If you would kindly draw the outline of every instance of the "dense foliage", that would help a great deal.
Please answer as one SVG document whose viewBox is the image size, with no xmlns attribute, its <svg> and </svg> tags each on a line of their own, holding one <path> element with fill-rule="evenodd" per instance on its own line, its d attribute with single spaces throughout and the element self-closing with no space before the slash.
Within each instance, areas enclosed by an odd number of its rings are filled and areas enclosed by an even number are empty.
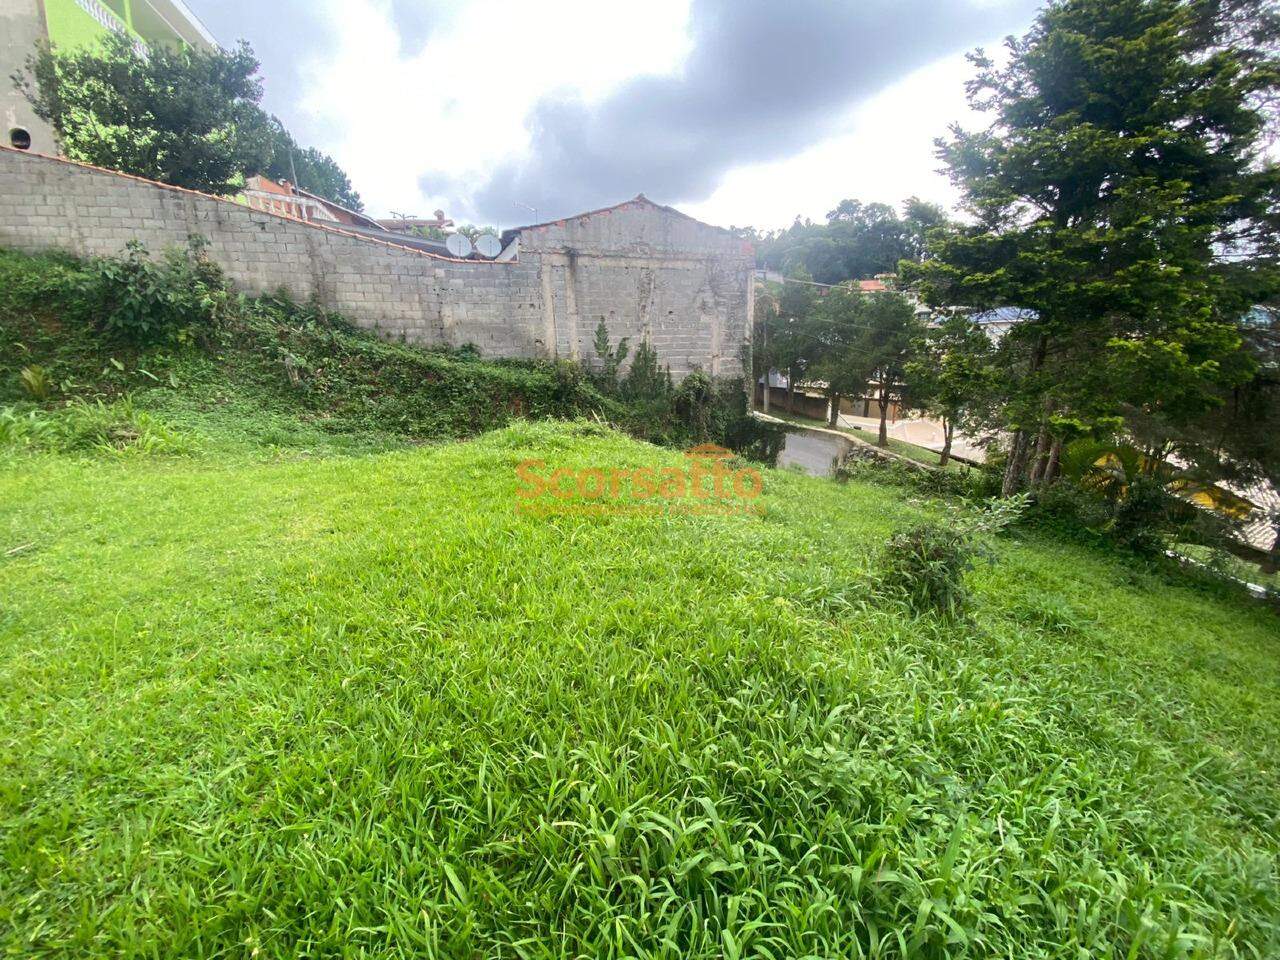
<svg viewBox="0 0 1280 960">
<path fill-rule="evenodd" d="M 256 76 L 258 62 L 245 43 L 230 51 L 157 47 L 142 54 L 124 34 L 110 33 L 97 46 L 65 52 L 42 46 L 28 61 L 24 84 L 36 114 L 54 128 L 63 154 L 69 158 L 179 186 L 217 194 L 231 193 L 243 176 L 263 170 L 271 158 L 267 120 L 258 105 L 263 90 Z"/>
<path fill-rule="evenodd" d="M 962 313 L 945 317 L 920 335 L 912 345 L 903 367 L 903 377 L 917 406 L 939 419 L 943 425 L 944 443 L 941 453 L 941 467 L 948 464 L 956 428 L 979 429 L 991 419 L 992 405 L 999 392 L 999 373 L 995 363 L 995 351 L 989 336 L 968 316 Z"/>
<path fill-rule="evenodd" d="M 835 284 L 850 280 L 869 279 L 881 274 L 895 273 L 902 259 L 915 260 L 923 256 L 928 232 L 947 223 L 946 214 L 937 206 L 913 197 L 904 202 L 902 217 L 888 204 L 845 199 L 829 212 L 825 225 L 797 219 L 790 228 L 770 233 L 754 235 L 759 265 L 787 274 L 803 271 L 805 275 L 820 283 Z"/>
<path fill-rule="evenodd" d="M 15 77 L 40 117 L 53 127 L 65 157 L 187 188 L 221 195 L 236 193 L 248 176 L 262 173 L 278 181 L 283 180 L 358 211 L 363 206 L 348 177 L 332 158 L 314 148 L 299 146 L 277 118 L 267 116 L 259 106 L 262 94 L 258 61 L 246 42 L 229 51 L 157 45 L 142 52 L 127 35 L 110 33 L 97 45 L 66 51 L 41 46 L 28 60 L 26 72 Z"/>
<path fill-rule="evenodd" d="M 139 404 L 178 405 L 191 398 L 240 414 L 255 407 L 278 411 L 285 422 L 302 419 L 308 427 L 376 443 L 469 436 L 519 418 L 595 416 L 652 442 L 683 446 L 709 440 L 772 463 L 782 438 L 778 431 L 751 418 L 742 381 L 714 382 L 697 372 L 675 387 L 653 351 L 643 344 L 623 378 L 602 390 L 578 364 L 482 360 L 473 350 L 431 351 L 379 340 L 315 305 L 294 303 L 285 295 L 248 298 L 234 293 L 195 237 L 187 248 L 153 259 L 139 246 L 130 244 L 124 257 L 83 262 L 60 256 L 33 257 L 0 251 L 0 332 L 13 347 L 0 352 L 0 402 L 26 400 L 56 408 L 78 400 L 109 401 L 133 394 Z M 312 443 L 314 429 L 299 434 Z"/>
<path fill-rule="evenodd" d="M 1172 428 L 1204 416 L 1253 375 L 1257 365 L 1242 347 L 1241 321 L 1253 304 L 1280 289 L 1275 228 L 1280 208 L 1280 167 L 1260 157 L 1271 103 L 1280 85 L 1275 6 L 1266 0 L 1208 3 L 1197 0 L 1060 0 L 1047 6 L 1026 38 L 1010 42 L 1007 66 L 979 55 L 971 100 L 994 115 L 992 125 L 976 134 L 958 129 L 939 149 L 975 223 L 933 235 L 931 258 L 911 271 L 933 302 L 978 307 L 1013 304 L 1034 312 L 1002 341 L 998 357 L 1004 386 L 996 424 L 1012 432 L 1005 491 L 1054 477 L 1055 450 L 1078 434 L 1123 430 L 1144 444 L 1161 446 Z"/>
<path fill-rule="evenodd" d="M 633 353 L 627 337 L 612 345 L 604 321 L 598 323 L 593 344 L 595 355 L 590 367 L 590 378 L 606 398 L 615 423 L 635 436 L 665 445 L 684 446 L 713 441 L 753 459 L 773 464 L 785 437 L 780 429 L 751 417 L 746 384 L 740 379 L 711 378 L 704 371 L 694 370 L 675 386 L 669 370 L 646 339 L 637 344 Z M 621 368 L 629 354 L 632 358 L 624 373 Z"/>
</svg>

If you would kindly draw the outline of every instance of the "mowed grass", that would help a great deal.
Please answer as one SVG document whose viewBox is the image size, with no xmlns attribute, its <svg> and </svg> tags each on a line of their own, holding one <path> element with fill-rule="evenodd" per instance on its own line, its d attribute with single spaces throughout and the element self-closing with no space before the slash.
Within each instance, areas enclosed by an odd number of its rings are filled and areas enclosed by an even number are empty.
<svg viewBox="0 0 1280 960">
<path fill-rule="evenodd" d="M 32 457 L 0 465 L 0 943 L 11 955 L 182 957 L 1272 957 L 1280 954 L 1280 632 L 1275 615 L 1223 591 L 1170 579 L 1129 559 L 1027 534 L 1001 541 L 999 564 L 977 571 L 973 622 L 953 626 L 911 616 L 870 590 L 873 559 L 890 531 L 931 511 L 901 489 L 767 473 L 764 517 L 533 517 L 517 515 L 515 465 L 534 456 L 554 466 L 676 465 L 681 457 L 584 424 L 517 424 L 468 443 L 373 455 L 299 460 Z"/>
</svg>

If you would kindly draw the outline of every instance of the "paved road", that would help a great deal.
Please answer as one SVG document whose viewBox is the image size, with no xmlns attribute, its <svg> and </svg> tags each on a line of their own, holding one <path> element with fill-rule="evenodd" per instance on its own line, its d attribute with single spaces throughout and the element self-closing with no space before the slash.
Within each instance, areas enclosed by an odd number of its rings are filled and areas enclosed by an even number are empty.
<svg viewBox="0 0 1280 960">
<path fill-rule="evenodd" d="M 831 476 L 834 472 L 835 461 L 852 446 L 852 442 L 832 434 L 793 428 L 787 433 L 784 445 L 778 459 L 778 467 L 798 466 L 812 476 Z"/>
</svg>

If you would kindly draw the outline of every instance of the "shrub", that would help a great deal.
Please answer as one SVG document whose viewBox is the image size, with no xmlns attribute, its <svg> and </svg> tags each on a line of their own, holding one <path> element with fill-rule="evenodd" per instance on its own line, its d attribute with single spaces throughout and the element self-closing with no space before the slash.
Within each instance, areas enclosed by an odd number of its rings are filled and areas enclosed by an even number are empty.
<svg viewBox="0 0 1280 960">
<path fill-rule="evenodd" d="M 38 365 L 30 365 L 22 368 L 20 372 L 20 380 L 25 391 L 30 398 L 36 401 L 43 401 L 48 399 L 53 390 L 53 385 L 45 369 Z"/>
<path fill-rule="evenodd" d="M 1027 494 L 1011 498 L 990 500 L 982 512 L 965 514 L 952 511 L 945 522 L 925 522 L 896 533 L 887 543 L 879 565 L 878 585 L 883 593 L 901 597 L 916 614 L 932 613 L 948 619 L 959 618 L 966 610 L 968 595 L 965 577 L 979 559 L 995 560 L 989 538 L 1021 517 L 1028 503 Z"/>
<path fill-rule="evenodd" d="M 655 349 L 645 339 L 638 346 L 631 364 L 621 384 L 620 393 L 623 399 L 633 403 L 665 405 L 669 403 L 674 391 L 669 365 L 664 368 Z"/>
<path fill-rule="evenodd" d="M 600 368 L 595 375 L 598 385 L 603 392 L 612 393 L 617 392 L 619 371 L 629 352 L 629 338 L 622 338 L 616 347 L 611 347 L 607 326 L 602 318 L 595 331 L 594 348 Z"/>
<path fill-rule="evenodd" d="M 1222 545 L 1230 539 L 1232 521 L 1211 511 L 1198 508 L 1171 493 L 1167 477 L 1138 473 L 1120 485 L 1105 487 L 1093 480 L 1081 482 L 1063 478 L 1035 492 L 1035 517 L 1040 522 L 1052 526 L 1069 535 L 1084 534 L 1107 540 L 1123 548 L 1145 556 L 1159 555 L 1171 544 L 1182 541 L 1212 546 Z"/>
<path fill-rule="evenodd" d="M 1173 498 L 1158 479 L 1144 475 L 1137 475 L 1129 482 L 1124 496 L 1116 501 L 1109 531 L 1112 537 L 1118 544 L 1143 554 L 1155 554 L 1163 548 L 1166 535 L 1172 527 L 1176 508 Z"/>
<path fill-rule="evenodd" d="M 234 300 L 229 292 L 220 268 L 204 255 L 204 239 L 192 235 L 186 247 L 168 251 L 160 261 L 151 260 L 141 242 L 129 241 L 123 258 L 97 258 L 90 263 L 79 308 L 105 332 L 137 344 L 188 340 L 202 328 L 210 327 L 226 317 Z"/>
<path fill-rule="evenodd" d="M 992 495 L 985 470 L 973 470 L 960 472 L 912 466 L 897 459 L 878 456 L 875 452 L 858 448 L 837 465 L 834 477 L 838 482 L 857 481 L 893 484 L 933 497 L 953 497 L 975 500 Z"/>
<path fill-rule="evenodd" d="M 1099 533 L 1111 521 L 1113 506 L 1095 490 L 1086 488 L 1070 480 L 1060 479 L 1049 485 L 1043 486 L 1036 491 L 1035 515 L 1038 520 L 1069 529 L 1083 529 Z"/>
</svg>

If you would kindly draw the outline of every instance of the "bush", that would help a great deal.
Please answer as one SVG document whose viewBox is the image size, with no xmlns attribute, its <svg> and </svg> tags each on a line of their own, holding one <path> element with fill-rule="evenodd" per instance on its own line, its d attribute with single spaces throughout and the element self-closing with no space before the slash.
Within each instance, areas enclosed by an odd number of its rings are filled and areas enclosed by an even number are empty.
<svg viewBox="0 0 1280 960">
<path fill-rule="evenodd" d="M 124 258 L 98 258 L 90 262 L 78 310 L 105 332 L 137 344 L 149 344 L 187 340 L 203 328 L 211 327 L 228 314 L 234 299 L 229 292 L 220 268 L 204 255 L 204 239 L 192 235 L 186 248 L 169 250 L 159 262 L 151 260 L 141 242 L 129 241 Z"/>
<path fill-rule="evenodd" d="M 878 587 L 886 594 L 901 597 L 916 614 L 932 613 L 953 620 L 963 615 L 969 600 L 965 578 L 978 559 L 995 560 L 989 538 L 1022 516 L 1028 503 L 1027 494 L 1011 498 L 991 500 L 982 512 L 968 515 L 952 512 L 946 522 L 929 522 L 916 525 L 897 533 L 888 541 L 879 565 Z"/>
<path fill-rule="evenodd" d="M 1105 498 L 1095 491 L 1081 486 L 1069 480 L 1061 479 L 1037 490 L 1034 515 L 1043 522 L 1077 530 L 1082 528 L 1099 534 L 1111 520 L 1114 508 Z"/>
<path fill-rule="evenodd" d="M 1138 473 L 1115 490 L 1105 490 L 1095 483 L 1082 483 L 1063 478 L 1035 492 L 1035 518 L 1072 535 L 1084 533 L 1145 556 L 1159 555 L 1174 542 L 1183 541 L 1216 547 L 1228 541 L 1231 534 L 1231 521 L 1208 510 L 1200 509 L 1172 494 L 1165 478 Z"/>
<path fill-rule="evenodd" d="M 1129 482 L 1125 495 L 1116 502 L 1108 533 L 1118 544 L 1141 554 L 1152 555 L 1162 552 L 1171 538 L 1175 538 L 1189 522 L 1193 522 L 1189 506 L 1169 493 L 1164 483 L 1154 477 L 1140 474 Z"/>
<path fill-rule="evenodd" d="M 837 467 L 834 476 L 838 482 L 859 481 L 891 484 L 913 490 L 930 497 L 951 497 L 975 500 L 994 495 L 985 470 L 972 470 L 961 472 L 912 466 L 897 459 L 880 457 L 874 452 L 857 448 L 858 455 L 852 454 L 844 458 Z"/>
</svg>

